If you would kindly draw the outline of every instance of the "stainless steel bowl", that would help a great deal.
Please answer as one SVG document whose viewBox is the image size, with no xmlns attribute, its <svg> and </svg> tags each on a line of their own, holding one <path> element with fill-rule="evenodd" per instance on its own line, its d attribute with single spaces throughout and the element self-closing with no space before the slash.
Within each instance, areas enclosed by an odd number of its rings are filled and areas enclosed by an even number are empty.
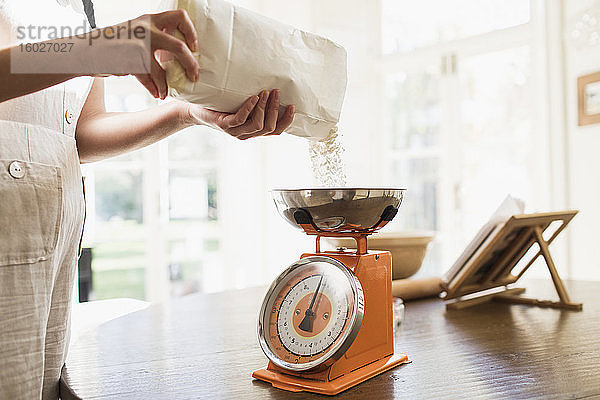
<svg viewBox="0 0 600 400">
<path fill-rule="evenodd" d="M 274 201 L 279 212 L 290 224 L 301 229 L 298 219 L 308 216 L 313 224 L 318 230 L 326 232 L 353 232 L 368 231 L 376 227 L 382 218 L 388 221 L 394 217 L 403 199 L 405 189 L 369 188 L 315 188 L 313 189 L 294 189 L 290 190 L 280 189 L 272 191 Z"/>
</svg>

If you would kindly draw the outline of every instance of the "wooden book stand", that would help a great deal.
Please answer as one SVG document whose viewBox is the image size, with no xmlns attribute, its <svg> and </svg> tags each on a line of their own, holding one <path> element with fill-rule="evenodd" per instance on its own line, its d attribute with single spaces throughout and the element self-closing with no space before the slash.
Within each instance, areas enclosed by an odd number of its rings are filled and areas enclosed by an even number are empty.
<svg viewBox="0 0 600 400">
<path fill-rule="evenodd" d="M 460 309 L 492 300 L 506 302 L 575 310 L 582 310 L 582 303 L 575 303 L 571 301 L 551 257 L 548 246 L 566 226 L 578 211 L 556 212 L 515 215 L 503 224 L 498 225 L 495 229 L 483 242 L 463 266 L 446 277 L 444 284 L 446 309 Z M 522 288 L 508 288 L 508 285 L 515 283 L 521 277 L 541 254 L 548 268 L 560 301 L 539 300 L 520 296 L 526 289 Z"/>
</svg>

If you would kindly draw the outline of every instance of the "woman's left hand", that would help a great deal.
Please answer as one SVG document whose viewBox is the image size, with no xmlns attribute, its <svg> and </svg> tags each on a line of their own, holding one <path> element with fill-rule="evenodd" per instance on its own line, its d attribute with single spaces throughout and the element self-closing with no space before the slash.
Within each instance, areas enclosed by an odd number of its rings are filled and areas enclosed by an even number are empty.
<svg viewBox="0 0 600 400">
<path fill-rule="evenodd" d="M 194 124 L 203 124 L 220 130 L 238 139 L 243 140 L 260 136 L 279 135 L 290 126 L 293 120 L 295 107 L 290 104 L 283 113 L 279 116 L 280 92 L 277 88 L 271 91 L 264 90 L 259 95 L 248 98 L 235 113 L 226 113 L 210 110 L 195 104 L 185 104 L 187 108 L 186 113 Z"/>
</svg>

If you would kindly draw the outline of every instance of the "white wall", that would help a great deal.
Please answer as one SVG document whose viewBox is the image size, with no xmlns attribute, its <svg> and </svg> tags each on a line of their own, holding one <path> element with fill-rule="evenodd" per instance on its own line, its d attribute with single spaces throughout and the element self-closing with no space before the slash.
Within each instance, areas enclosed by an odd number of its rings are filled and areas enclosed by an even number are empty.
<svg viewBox="0 0 600 400">
<path fill-rule="evenodd" d="M 570 234 L 570 277 L 576 279 L 589 279 L 600 280 L 600 247 L 598 243 L 598 231 L 600 227 L 600 124 L 579 127 L 577 119 L 577 77 L 595 72 L 600 71 L 600 46 L 580 46 L 570 38 L 575 23 L 582 12 L 591 6 L 600 7 L 600 2 L 591 0 L 564 0 L 563 8 L 565 63 L 566 119 L 567 169 L 568 204 L 570 208 L 580 209 L 580 213 L 572 222 L 569 228 Z"/>
</svg>

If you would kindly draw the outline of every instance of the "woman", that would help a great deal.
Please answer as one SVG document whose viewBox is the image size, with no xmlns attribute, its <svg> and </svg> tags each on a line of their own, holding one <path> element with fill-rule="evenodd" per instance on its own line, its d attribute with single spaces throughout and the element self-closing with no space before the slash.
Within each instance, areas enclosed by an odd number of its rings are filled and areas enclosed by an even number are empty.
<svg viewBox="0 0 600 400">
<path fill-rule="evenodd" d="M 84 216 L 84 201 L 79 164 L 108 158 L 149 145 L 189 126 L 203 124 L 220 130 L 242 140 L 258 136 L 279 134 L 292 123 L 294 109 L 291 105 L 279 116 L 279 90 L 265 91 L 250 98 L 233 114 L 222 113 L 175 101 L 136 113 L 106 113 L 104 106 L 103 82 L 99 75 L 132 73 L 153 96 L 164 99 L 167 93 L 165 73 L 154 55 L 160 53 L 174 57 L 181 63 L 190 79 L 197 80 L 198 64 L 192 53 L 197 45 L 196 32 L 186 12 L 174 11 L 144 16 L 104 30 L 66 38 L 53 38 L 47 42 L 53 45 L 73 44 L 69 53 L 45 54 L 30 52 L 7 41 L 7 32 L 26 26 L 28 14 L 38 11 L 30 1 L 0 0 L 0 91 L 0 399 L 56 399 L 61 368 L 65 360 L 68 339 L 71 296 Z M 115 40 L 114 34 L 122 28 L 126 32 L 137 31 L 139 38 L 126 37 Z M 184 35 L 185 43 L 170 35 L 176 29 Z"/>
</svg>

